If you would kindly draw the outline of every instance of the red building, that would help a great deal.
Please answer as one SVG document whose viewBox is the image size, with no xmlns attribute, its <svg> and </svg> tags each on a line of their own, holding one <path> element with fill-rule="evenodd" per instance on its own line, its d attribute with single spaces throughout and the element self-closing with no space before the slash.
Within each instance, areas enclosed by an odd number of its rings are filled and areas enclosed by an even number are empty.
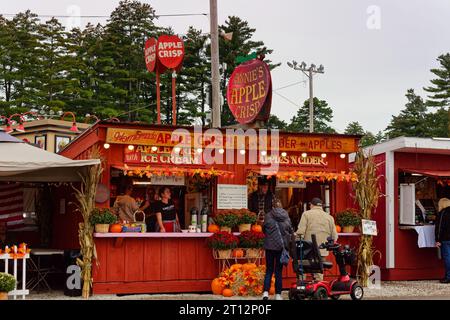
<svg viewBox="0 0 450 320">
<path fill-rule="evenodd" d="M 104 169 L 97 206 L 110 207 L 125 179 L 132 180 L 135 187 L 134 198 L 145 198 L 146 189 L 169 184 L 178 207 L 182 228 L 187 230 L 190 219 L 190 208 L 207 206 L 209 212 L 246 202 L 248 191 L 251 191 L 261 168 L 276 167 L 276 171 L 271 174 L 272 190 L 277 193 L 286 208 L 295 207 L 302 209 L 312 197 L 322 197 L 330 214 L 345 209 L 347 204 L 347 183 L 351 177 L 348 171 L 348 155 L 357 149 L 359 136 L 287 133 L 282 131 L 279 135 L 279 153 L 275 153 L 275 146 L 272 138 L 273 132 L 268 132 L 268 140 L 273 142 L 262 152 L 248 139 L 230 146 L 226 143 L 237 140 L 235 133 L 221 129 L 215 131 L 223 135 L 223 140 L 211 138 L 207 132 L 199 141 L 196 135 L 198 128 L 149 125 L 130 123 L 100 122 L 84 132 L 62 151 L 62 155 L 74 159 L 84 159 L 92 146 L 100 146 L 105 158 Z M 210 281 L 219 274 L 219 263 L 213 258 L 211 250 L 207 248 L 205 240 L 210 233 L 149 233 L 138 234 L 95 234 L 99 266 L 95 266 L 93 287 L 94 293 L 128 293 L 201 292 L 210 291 Z M 74 215 L 61 217 L 55 214 L 54 219 L 55 230 L 53 239 L 55 245 L 73 248 L 78 246 L 78 223 L 81 217 Z M 205 157 L 195 158 L 210 152 L 214 155 L 232 156 L 233 164 L 208 164 Z M 223 191 L 230 186 L 237 186 L 241 191 L 223 198 Z M 285 272 L 285 287 L 290 284 L 294 276 L 290 267 Z M 343 241 L 357 240 L 358 234 L 341 234 Z M 257 161 L 252 164 L 250 158 L 252 154 L 257 154 Z M 257 129 L 256 133 L 260 136 L 266 131 Z M 174 156 L 173 151 L 178 148 L 178 155 Z M 239 164 L 239 157 L 244 158 L 243 162 Z"/>
<path fill-rule="evenodd" d="M 374 238 L 374 244 L 381 254 L 375 256 L 374 263 L 380 266 L 382 280 L 406 280 L 437 279 L 442 278 L 444 270 L 442 261 L 438 260 L 437 250 L 434 246 L 434 228 L 433 221 L 438 210 L 437 203 L 441 197 L 450 197 L 450 189 L 448 185 L 450 178 L 450 140 L 446 139 L 412 138 L 400 137 L 365 149 L 371 151 L 379 165 L 378 170 L 380 178 L 381 195 L 373 219 L 377 221 L 378 236 Z M 355 157 L 351 156 L 350 161 Z"/>
</svg>

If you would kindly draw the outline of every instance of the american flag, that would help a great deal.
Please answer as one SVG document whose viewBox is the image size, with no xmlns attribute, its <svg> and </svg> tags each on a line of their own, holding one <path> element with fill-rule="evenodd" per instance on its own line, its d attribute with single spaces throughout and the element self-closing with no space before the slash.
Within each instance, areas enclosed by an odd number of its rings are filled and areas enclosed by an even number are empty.
<svg viewBox="0 0 450 320">
<path fill-rule="evenodd" d="M 12 184 L 0 183 L 0 223 L 6 222 L 7 230 L 14 230 L 18 231 L 26 225 L 24 225 L 23 208 L 24 204 L 23 199 L 23 186 L 19 183 L 10 183 Z"/>
</svg>

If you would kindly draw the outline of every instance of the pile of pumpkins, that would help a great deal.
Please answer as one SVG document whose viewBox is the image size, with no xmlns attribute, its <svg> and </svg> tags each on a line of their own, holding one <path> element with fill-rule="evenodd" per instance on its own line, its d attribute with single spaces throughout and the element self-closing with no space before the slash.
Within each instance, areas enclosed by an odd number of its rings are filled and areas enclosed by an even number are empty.
<svg viewBox="0 0 450 320">
<path fill-rule="evenodd" d="M 258 272 L 262 275 L 266 274 L 265 273 L 265 266 L 263 265 L 258 266 L 254 263 L 247 263 L 243 264 L 234 264 L 229 268 L 224 271 L 216 278 L 212 280 L 211 285 L 211 290 L 214 295 L 221 295 L 224 297 L 232 297 L 239 293 L 233 291 L 230 285 L 224 286 L 221 280 L 221 276 L 225 274 L 231 274 L 234 278 L 240 272 Z M 275 294 L 275 277 L 273 276 L 271 280 L 271 287 L 269 292 L 271 296 Z M 256 294 L 262 294 L 263 282 L 263 277 L 261 277 L 258 284 L 262 290 Z"/>
</svg>

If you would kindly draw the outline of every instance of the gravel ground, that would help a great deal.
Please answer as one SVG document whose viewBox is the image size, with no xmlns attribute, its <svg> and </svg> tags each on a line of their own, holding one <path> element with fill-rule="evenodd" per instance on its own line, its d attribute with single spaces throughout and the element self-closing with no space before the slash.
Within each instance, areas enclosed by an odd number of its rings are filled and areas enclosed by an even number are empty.
<svg viewBox="0 0 450 320">
<path fill-rule="evenodd" d="M 365 299 L 370 300 L 390 300 L 397 299 L 402 300 L 406 299 L 410 300 L 435 299 L 441 299 L 450 300 L 450 284 L 441 284 L 436 281 L 401 281 L 399 282 L 383 282 L 380 289 L 365 289 Z M 96 295 L 90 298 L 92 300 L 227 300 L 226 298 L 209 294 L 146 294 L 142 295 L 129 295 L 125 296 L 109 295 Z M 43 293 L 32 293 L 26 298 L 29 300 L 77 300 L 82 298 L 76 297 L 70 297 L 64 296 L 62 292 L 58 291 Z M 258 300 L 261 298 L 237 297 L 235 298 L 239 300 Z M 287 292 L 283 292 L 284 299 L 287 299 Z M 348 297 L 342 297 L 345 299 Z"/>
</svg>

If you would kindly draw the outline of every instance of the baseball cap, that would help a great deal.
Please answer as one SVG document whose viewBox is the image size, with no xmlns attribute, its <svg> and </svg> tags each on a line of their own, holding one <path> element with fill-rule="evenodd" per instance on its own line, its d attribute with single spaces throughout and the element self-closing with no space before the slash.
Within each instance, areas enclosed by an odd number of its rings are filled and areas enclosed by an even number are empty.
<svg viewBox="0 0 450 320">
<path fill-rule="evenodd" d="M 322 200 L 319 198 L 314 198 L 311 200 L 311 204 L 317 206 L 322 206 Z"/>
</svg>

